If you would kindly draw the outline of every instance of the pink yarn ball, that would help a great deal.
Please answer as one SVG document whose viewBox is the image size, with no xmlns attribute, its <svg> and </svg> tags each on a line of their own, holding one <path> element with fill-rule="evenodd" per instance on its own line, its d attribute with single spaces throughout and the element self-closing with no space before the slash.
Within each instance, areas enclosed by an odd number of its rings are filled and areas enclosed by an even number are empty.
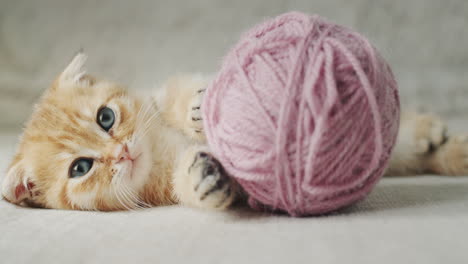
<svg viewBox="0 0 468 264">
<path fill-rule="evenodd" d="M 225 58 L 220 71 L 207 89 L 202 108 L 207 139 L 213 153 L 223 165 L 228 173 L 237 180 L 249 195 L 249 202 L 252 207 L 284 211 L 294 216 L 321 214 L 346 206 L 365 197 L 383 174 L 396 139 L 399 123 L 399 100 L 396 82 L 389 66 L 365 38 L 348 28 L 331 23 L 319 17 L 294 12 L 285 14 L 258 25 L 245 34 Z"/>
</svg>

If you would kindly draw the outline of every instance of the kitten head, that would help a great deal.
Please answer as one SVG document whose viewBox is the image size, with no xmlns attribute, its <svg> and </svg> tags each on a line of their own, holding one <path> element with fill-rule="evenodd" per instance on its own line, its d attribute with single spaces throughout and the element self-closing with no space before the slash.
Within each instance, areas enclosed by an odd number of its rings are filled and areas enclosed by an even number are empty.
<svg viewBox="0 0 468 264">
<path fill-rule="evenodd" d="M 116 210 L 141 206 L 138 196 L 149 176 L 152 162 L 151 145 L 146 133 L 152 124 L 151 120 L 155 114 L 155 110 L 150 103 L 145 103 L 127 93 L 125 89 L 111 82 L 99 80 L 86 74 L 83 67 L 87 56 L 81 53 L 76 56 L 45 93 L 37 105 L 30 120 L 26 125 L 16 153 L 3 182 L 2 194 L 6 200 L 16 204 L 24 204 L 48 208 L 92 210 Z"/>
</svg>

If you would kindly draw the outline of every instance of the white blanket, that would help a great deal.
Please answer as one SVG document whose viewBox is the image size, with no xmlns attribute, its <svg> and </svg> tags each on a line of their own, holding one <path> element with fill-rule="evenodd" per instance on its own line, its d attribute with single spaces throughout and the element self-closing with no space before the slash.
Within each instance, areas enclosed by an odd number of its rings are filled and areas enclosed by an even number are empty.
<svg viewBox="0 0 468 264">
<path fill-rule="evenodd" d="M 351 207 L 330 216 L 299 218 L 258 213 L 242 208 L 226 212 L 211 212 L 176 206 L 155 208 L 139 211 L 105 213 L 21 208 L 0 200 L 0 263 L 111 263 L 115 264 L 126 263 L 268 263 L 272 264 L 293 263 L 377 263 L 381 264 L 408 263 L 468 263 L 468 177 L 447 177 L 423 176 L 417 177 L 383 179 L 367 199 Z M 5 171 L 6 161 L 10 159 L 16 136 L 2 134 L 0 138 L 0 170 Z"/>
</svg>

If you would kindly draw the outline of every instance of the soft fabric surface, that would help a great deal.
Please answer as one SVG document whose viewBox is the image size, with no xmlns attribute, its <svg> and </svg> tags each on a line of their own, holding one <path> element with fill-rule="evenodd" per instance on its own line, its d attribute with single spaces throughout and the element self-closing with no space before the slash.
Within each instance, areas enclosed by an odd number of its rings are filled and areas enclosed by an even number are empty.
<svg viewBox="0 0 468 264">
<path fill-rule="evenodd" d="M 384 178 L 367 199 L 334 215 L 308 218 L 293 218 L 285 216 L 261 214 L 243 208 L 227 212 L 210 212 L 176 206 L 148 209 L 143 211 L 107 213 L 20 208 L 0 200 L 0 263 L 205 263 L 371 263 L 388 264 L 401 263 L 468 263 L 466 240 L 468 236 L 468 177 L 445 177 L 425 176 L 406 178 Z M 0 134 L 0 165 L 2 172 L 10 158 L 16 136 L 7 134 Z"/>
</svg>

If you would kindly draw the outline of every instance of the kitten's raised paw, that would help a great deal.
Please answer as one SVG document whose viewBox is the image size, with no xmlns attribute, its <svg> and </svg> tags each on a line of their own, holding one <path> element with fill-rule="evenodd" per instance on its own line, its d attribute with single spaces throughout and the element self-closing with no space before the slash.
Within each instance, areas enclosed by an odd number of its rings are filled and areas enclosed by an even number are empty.
<svg viewBox="0 0 468 264">
<path fill-rule="evenodd" d="M 422 154 L 431 153 L 438 149 L 439 147 L 447 141 L 447 128 L 441 119 L 436 116 L 431 115 L 427 114 L 415 114 L 405 121 L 412 123 L 411 128 L 412 130 L 410 134 L 413 138 L 412 140 L 413 144 L 413 151 L 417 154 Z"/>
<path fill-rule="evenodd" d="M 195 95 L 190 102 L 188 111 L 187 120 L 189 131 L 193 138 L 200 140 L 204 140 L 203 123 L 201 111 L 201 105 L 203 97 L 204 91 L 204 89 L 201 89 L 197 91 Z"/>
<path fill-rule="evenodd" d="M 235 184 L 229 177 L 222 166 L 214 157 L 207 153 L 203 152 L 199 152 L 195 156 L 193 163 L 189 168 L 189 174 L 194 185 L 193 190 L 199 206 L 204 208 L 225 209 L 234 201 L 235 195 Z"/>
<path fill-rule="evenodd" d="M 432 171 L 441 175 L 451 175 L 455 176 L 460 175 L 468 175 L 468 135 L 459 135 L 450 138 L 447 143 L 440 147 L 431 159 L 430 163 Z"/>
</svg>

